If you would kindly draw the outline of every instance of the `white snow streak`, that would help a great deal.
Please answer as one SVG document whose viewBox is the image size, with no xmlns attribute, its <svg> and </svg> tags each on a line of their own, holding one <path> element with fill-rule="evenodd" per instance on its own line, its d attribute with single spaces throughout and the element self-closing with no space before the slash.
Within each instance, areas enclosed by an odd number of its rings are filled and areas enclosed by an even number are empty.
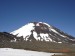
<svg viewBox="0 0 75 56">
<path fill-rule="evenodd" d="M 53 32 L 58 33 L 56 30 L 52 29 L 51 29 Z"/>
</svg>

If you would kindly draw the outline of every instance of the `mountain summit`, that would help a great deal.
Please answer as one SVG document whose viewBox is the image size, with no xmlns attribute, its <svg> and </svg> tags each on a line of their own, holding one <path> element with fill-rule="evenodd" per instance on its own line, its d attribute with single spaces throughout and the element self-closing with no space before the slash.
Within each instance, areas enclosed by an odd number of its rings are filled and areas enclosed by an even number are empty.
<svg viewBox="0 0 75 56">
<path fill-rule="evenodd" d="M 69 42 L 73 42 L 75 39 L 75 38 L 70 35 L 67 34 L 61 31 L 55 27 L 43 22 L 33 22 L 29 23 L 16 30 L 10 33 L 14 35 L 15 35 L 19 38 L 20 37 L 24 37 L 22 38 L 26 41 L 34 41 L 32 40 L 41 41 L 47 41 L 60 43 L 67 42 L 68 43 Z"/>
</svg>

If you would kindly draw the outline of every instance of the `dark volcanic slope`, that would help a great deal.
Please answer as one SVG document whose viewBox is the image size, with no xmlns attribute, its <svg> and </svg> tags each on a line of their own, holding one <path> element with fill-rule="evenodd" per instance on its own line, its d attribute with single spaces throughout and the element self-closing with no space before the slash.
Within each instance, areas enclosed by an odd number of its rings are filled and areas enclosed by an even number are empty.
<svg viewBox="0 0 75 56">
<path fill-rule="evenodd" d="M 0 42 L 7 42 L 13 40 L 15 40 L 16 37 L 13 35 L 9 33 L 5 32 L 0 32 Z"/>
</svg>

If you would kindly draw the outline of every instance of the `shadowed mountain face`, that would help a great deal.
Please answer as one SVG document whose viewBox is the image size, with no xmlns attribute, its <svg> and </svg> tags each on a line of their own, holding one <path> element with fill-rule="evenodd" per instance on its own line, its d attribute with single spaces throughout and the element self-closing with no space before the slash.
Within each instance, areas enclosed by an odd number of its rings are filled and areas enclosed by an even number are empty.
<svg viewBox="0 0 75 56">
<path fill-rule="evenodd" d="M 5 42 L 14 41 L 16 37 L 13 35 L 9 33 L 5 32 L 0 32 L 0 42 Z"/>
<path fill-rule="evenodd" d="M 46 41 L 50 42 L 63 43 L 70 43 L 75 42 L 75 38 L 70 35 L 69 35 L 66 33 L 65 33 L 62 31 L 53 26 L 50 25 L 46 23 L 40 22 L 33 22 L 29 23 L 18 29 L 10 33 L 17 36 L 17 39 L 21 37 L 23 37 L 21 38 L 25 41 L 35 41 L 33 40 L 38 41 Z"/>
</svg>

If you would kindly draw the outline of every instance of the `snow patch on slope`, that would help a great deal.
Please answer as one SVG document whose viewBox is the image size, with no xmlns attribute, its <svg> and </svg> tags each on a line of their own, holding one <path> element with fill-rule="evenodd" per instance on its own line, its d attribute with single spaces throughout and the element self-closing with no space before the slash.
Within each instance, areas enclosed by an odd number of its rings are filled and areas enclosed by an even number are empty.
<svg viewBox="0 0 75 56">
<path fill-rule="evenodd" d="M 62 37 L 67 37 L 63 35 L 58 32 L 54 29 L 51 29 L 52 31 L 56 33 Z"/>
<path fill-rule="evenodd" d="M 28 23 L 30 24 L 27 24 L 17 30 L 16 29 L 13 33 L 12 31 L 11 34 L 16 35 L 19 37 L 22 36 L 25 38 L 27 36 L 31 34 L 31 30 L 35 29 L 34 28 L 33 26 L 35 25 L 32 23 Z"/>
</svg>

